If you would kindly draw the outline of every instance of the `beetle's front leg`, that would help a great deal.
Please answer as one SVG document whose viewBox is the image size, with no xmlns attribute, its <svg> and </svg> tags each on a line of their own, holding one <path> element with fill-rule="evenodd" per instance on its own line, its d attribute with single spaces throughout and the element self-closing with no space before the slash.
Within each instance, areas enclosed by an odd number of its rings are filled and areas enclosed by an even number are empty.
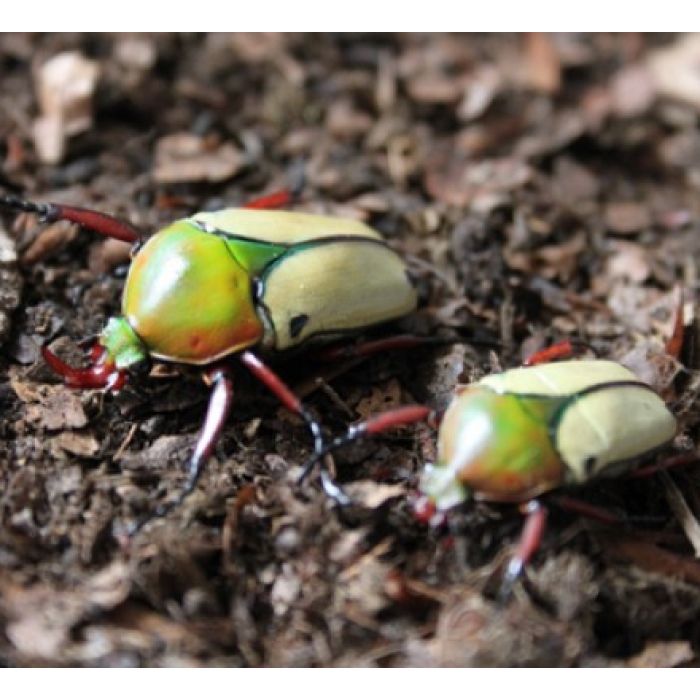
<svg viewBox="0 0 700 700">
<path fill-rule="evenodd" d="M 522 575 L 524 568 L 538 549 L 540 545 L 545 529 L 547 516 L 547 510 L 538 500 L 534 499 L 526 503 L 523 507 L 527 515 L 515 553 L 510 559 L 500 587 L 498 598 L 500 603 L 505 603 L 510 596 L 514 585 L 518 578 Z"/>
<path fill-rule="evenodd" d="M 228 416 L 233 400 L 233 383 L 230 368 L 218 366 L 205 373 L 205 380 L 212 385 L 212 389 L 205 419 L 192 455 L 189 462 L 187 478 L 181 493 L 175 500 L 161 505 L 145 518 L 136 523 L 128 532 L 131 538 L 137 533 L 149 522 L 154 519 L 163 517 L 182 504 L 185 499 L 195 490 L 205 466 L 211 455 Z"/>
</svg>

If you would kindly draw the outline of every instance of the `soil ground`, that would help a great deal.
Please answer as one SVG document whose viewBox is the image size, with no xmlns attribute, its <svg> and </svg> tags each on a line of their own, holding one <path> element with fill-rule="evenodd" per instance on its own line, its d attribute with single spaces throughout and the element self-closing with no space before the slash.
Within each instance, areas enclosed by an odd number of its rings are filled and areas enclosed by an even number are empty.
<svg viewBox="0 0 700 700">
<path fill-rule="evenodd" d="M 516 364 L 532 350 L 568 336 L 583 340 L 604 357 L 624 358 L 671 402 L 682 428 L 660 458 L 695 450 L 699 423 L 692 315 L 697 288 L 700 221 L 699 43 L 697 37 L 646 35 L 4 35 L 0 35 L 0 183 L 4 191 L 111 212 L 147 232 L 194 211 L 234 205 L 306 177 L 300 209 L 361 218 L 381 231 L 406 260 L 419 286 L 420 310 L 397 328 L 458 339 L 449 346 L 389 353 L 349 366 L 326 366 L 307 356 L 275 359 L 280 374 L 300 392 L 330 435 L 387 407 L 418 401 L 442 409 L 455 385 Z M 46 225 L 7 213 L 0 250 L 0 663 L 7 665 L 193 666 L 695 666 L 700 640 L 699 475 L 693 465 L 660 476 L 595 482 L 574 495 L 625 517 L 625 524 L 608 526 L 551 505 L 545 542 L 507 605 L 493 600 L 502 569 L 523 524 L 516 507 L 472 502 L 452 513 L 448 534 L 416 523 L 410 505 L 423 464 L 435 458 L 434 432 L 425 425 L 398 430 L 335 455 L 336 475 L 357 503 L 340 513 L 313 481 L 299 490 L 294 482 L 311 446 L 305 428 L 240 367 L 233 413 L 197 492 L 181 508 L 145 529 L 125 551 L 119 541 L 126 525 L 176 494 L 206 406 L 207 390 L 196 374 L 163 365 L 116 395 L 65 389 L 38 354 L 43 342 L 74 364 L 84 360 L 77 342 L 95 334 L 119 307 L 129 248 L 64 224 Z M 661 351 L 672 329 L 679 286 L 684 288 L 689 329 L 682 367 L 670 364 Z M 57 55 L 75 53 L 56 68 Z"/>
</svg>

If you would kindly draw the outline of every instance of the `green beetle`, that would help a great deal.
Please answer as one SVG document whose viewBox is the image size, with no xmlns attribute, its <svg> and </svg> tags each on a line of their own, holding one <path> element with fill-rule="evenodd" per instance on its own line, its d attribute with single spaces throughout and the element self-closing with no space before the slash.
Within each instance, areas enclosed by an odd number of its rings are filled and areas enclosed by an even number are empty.
<svg viewBox="0 0 700 700">
<path fill-rule="evenodd" d="M 597 359 L 548 362 L 490 375 L 474 383 L 457 389 L 439 424 L 437 464 L 425 466 L 419 488 L 423 495 L 415 503 L 417 517 L 424 522 L 442 522 L 441 514 L 470 498 L 489 501 L 521 503 L 528 516 L 516 552 L 510 561 L 501 593 L 506 594 L 538 547 L 545 525 L 546 511 L 536 497 L 559 487 L 580 485 L 600 477 L 614 477 L 635 468 L 642 458 L 671 441 L 677 432 L 677 421 L 658 394 L 626 368 L 615 362 Z M 379 434 L 390 428 L 430 419 L 433 412 L 426 406 L 408 406 L 376 415 L 326 446 L 322 455 L 363 436 Z M 569 502 L 585 512 L 606 517 L 607 513 L 569 498 Z M 541 356 L 552 356 L 547 350 Z"/>
<path fill-rule="evenodd" d="M 416 295 L 400 257 L 389 248 L 378 233 L 359 221 L 292 212 L 269 212 L 252 209 L 229 209 L 217 212 L 197 214 L 169 225 L 149 239 L 133 258 L 125 286 L 121 318 L 110 322 L 100 340 L 120 370 L 147 356 L 180 363 L 205 365 L 253 346 L 279 351 L 291 349 L 313 338 L 345 335 L 405 315 L 416 307 Z"/>
<path fill-rule="evenodd" d="M 479 499 L 506 502 L 523 502 L 560 486 L 583 484 L 595 478 L 619 475 L 642 457 L 671 440 L 677 431 L 676 419 L 655 391 L 620 364 L 604 360 L 573 360 L 519 368 L 488 376 L 473 384 L 458 390 L 443 416 L 438 438 L 438 464 L 426 466 L 420 488 L 439 510 L 446 510 L 465 500 L 470 494 Z"/>
<path fill-rule="evenodd" d="M 389 248 L 379 233 L 360 221 L 288 211 L 264 211 L 287 203 L 292 197 L 283 192 L 258 199 L 244 207 L 199 213 L 171 224 L 145 240 L 128 224 L 98 212 L 55 204 L 35 204 L 10 195 L 0 196 L 0 206 L 38 214 L 46 221 L 69 220 L 102 234 L 135 244 L 124 289 L 121 315 L 108 321 L 92 352 L 93 366 L 82 369 L 70 367 L 47 348 L 42 349 L 46 361 L 73 387 L 120 389 L 130 372 L 154 359 L 202 367 L 213 388 L 205 421 L 191 461 L 184 492 L 175 502 L 157 509 L 152 517 L 165 514 L 191 492 L 222 428 L 232 402 L 232 378 L 224 359 L 235 354 L 287 407 L 301 416 L 310 427 L 317 453 L 323 446 L 320 428 L 296 396 L 251 350 L 286 351 L 308 342 L 345 336 L 410 313 L 417 306 L 416 292 L 401 258 Z M 335 497 L 334 486 L 325 474 L 324 487 Z"/>
</svg>

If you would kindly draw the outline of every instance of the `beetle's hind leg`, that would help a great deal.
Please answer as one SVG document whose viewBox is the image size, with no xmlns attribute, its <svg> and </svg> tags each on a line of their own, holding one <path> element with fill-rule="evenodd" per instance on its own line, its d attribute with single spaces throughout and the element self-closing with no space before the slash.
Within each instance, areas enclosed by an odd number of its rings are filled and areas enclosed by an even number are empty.
<svg viewBox="0 0 700 700">
<path fill-rule="evenodd" d="M 546 526 L 547 510 L 538 500 L 533 499 L 522 506 L 527 515 L 516 550 L 509 561 L 499 590 L 498 601 L 502 604 L 508 601 L 516 582 L 523 572 L 525 567 L 539 548 Z"/>
<path fill-rule="evenodd" d="M 239 356 L 241 361 L 261 382 L 265 384 L 287 409 L 300 416 L 306 424 L 312 436 L 314 453 L 309 469 L 303 474 L 304 478 L 314 465 L 330 452 L 325 444 L 320 426 L 302 402 L 284 382 L 252 352 L 246 351 Z M 322 465 L 321 474 L 321 483 L 327 495 L 340 505 L 350 505 L 350 499 L 334 481 L 326 469 Z"/>
</svg>

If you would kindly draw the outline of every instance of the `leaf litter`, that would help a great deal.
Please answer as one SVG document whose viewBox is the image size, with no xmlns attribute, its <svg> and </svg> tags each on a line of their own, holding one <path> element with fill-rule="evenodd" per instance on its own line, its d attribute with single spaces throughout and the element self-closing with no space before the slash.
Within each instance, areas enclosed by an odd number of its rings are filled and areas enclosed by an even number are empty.
<svg viewBox="0 0 700 700">
<path fill-rule="evenodd" d="M 455 383 L 473 380 L 567 334 L 588 341 L 604 356 L 629 358 L 639 373 L 668 386 L 683 422 L 676 449 L 697 449 L 697 357 L 683 356 L 683 368 L 660 366 L 654 359 L 671 329 L 676 286 L 696 289 L 700 211 L 696 35 L 526 34 L 522 35 L 242 35 L 1 35 L 0 137 L 4 189 L 115 213 L 148 231 L 197 210 L 230 206 L 285 185 L 300 166 L 307 175 L 301 210 L 355 215 L 377 227 L 412 264 L 423 307 L 403 328 L 428 333 L 447 328 L 463 337 L 454 347 L 394 353 L 335 369 L 308 362 L 281 363 L 280 370 L 333 434 L 384 408 L 415 400 L 443 408 Z M 518 534 L 521 518 L 511 509 L 472 503 L 457 514 L 450 537 L 416 524 L 409 508 L 422 463 L 434 459 L 434 435 L 428 427 L 400 430 L 337 456 L 339 478 L 361 507 L 348 514 L 336 512 L 313 484 L 297 489 L 294 478 L 310 451 L 304 427 L 240 372 L 234 411 L 196 495 L 179 512 L 147 529 L 125 554 L 119 540 L 124 524 L 176 493 L 208 395 L 196 380 L 162 368 L 116 397 L 64 389 L 39 361 L 38 346 L 59 338 L 87 339 L 118 308 L 128 251 L 82 231 L 3 216 L 0 256 L 0 619 L 0 659 L 5 665 L 286 666 L 697 666 L 700 576 L 693 550 L 700 499 L 697 467 L 676 468 L 671 477 L 682 500 L 657 476 L 589 485 L 581 497 L 629 516 L 629 525 L 613 530 L 552 508 L 550 528 L 526 580 L 505 608 L 493 603 L 488 588 Z M 63 357 L 80 362 L 76 348 L 58 340 Z M 469 343 L 478 336 L 497 343 Z"/>
</svg>

